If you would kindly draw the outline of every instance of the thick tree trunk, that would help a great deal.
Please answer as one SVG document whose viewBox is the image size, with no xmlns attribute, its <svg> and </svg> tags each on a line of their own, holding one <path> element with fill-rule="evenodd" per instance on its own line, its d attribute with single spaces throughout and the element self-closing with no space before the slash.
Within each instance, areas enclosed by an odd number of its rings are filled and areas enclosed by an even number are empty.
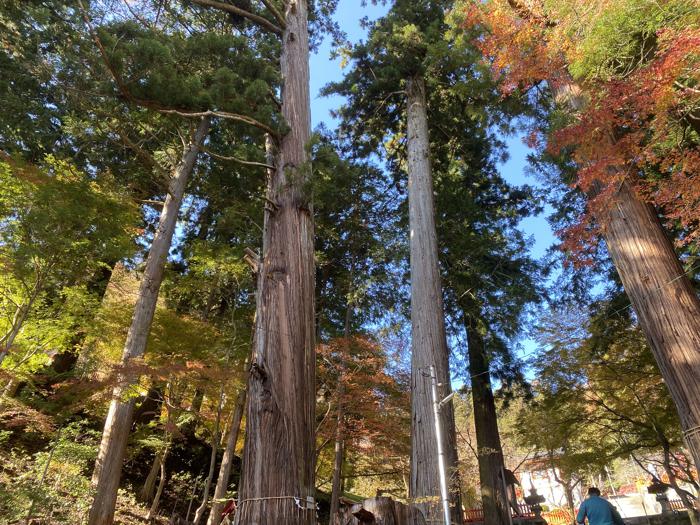
<svg viewBox="0 0 700 525">
<path fill-rule="evenodd" d="M 218 476 L 211 509 L 207 525 L 219 525 L 221 521 L 221 515 L 225 506 L 223 499 L 228 489 L 235 451 L 235 447 L 239 436 L 243 412 L 245 408 L 246 396 L 246 388 L 244 387 L 239 391 L 232 417 L 222 460 Z"/>
<path fill-rule="evenodd" d="M 684 270 L 653 208 L 639 197 L 628 181 L 624 182 L 610 204 L 601 221 L 608 250 L 650 345 L 663 377 L 678 410 L 684 435 L 696 466 L 700 467 L 700 369 L 700 300 Z"/>
<path fill-rule="evenodd" d="M 422 513 L 416 506 L 404 504 L 387 497 L 376 497 L 378 498 L 366 499 L 361 503 L 348 507 L 343 508 L 340 513 L 340 519 L 339 523 L 342 525 L 426 525 L 426 521 Z"/>
<path fill-rule="evenodd" d="M 311 168 L 307 148 L 310 136 L 309 53 L 306 0 L 286 0 L 281 62 L 282 82 L 282 112 L 290 131 L 281 140 L 280 150 L 276 157 L 276 170 L 269 180 L 263 239 L 263 258 L 260 276 L 254 354 L 248 389 L 247 427 L 239 505 L 235 524 L 255 525 L 282 523 L 290 525 L 315 523 L 314 486 L 314 416 L 315 402 L 314 297 L 314 237 L 311 197 L 308 186 Z"/>
<path fill-rule="evenodd" d="M 210 122 L 209 118 L 203 118 L 190 142 L 184 149 L 182 159 L 173 174 L 154 238 L 149 253 L 122 359 L 122 365 L 128 366 L 131 359 L 141 357 L 144 353 L 154 314 L 165 265 L 174 233 L 180 207 L 189 177 L 194 168 L 199 151 L 208 133 Z M 132 419 L 134 399 L 124 400 L 124 396 L 138 379 L 126 371 L 121 374 L 115 387 L 105 425 L 92 480 L 95 494 L 88 521 L 88 525 L 111 525 L 113 519 L 123 460 Z"/>
<path fill-rule="evenodd" d="M 504 462 L 497 420 L 496 407 L 490 377 L 488 360 L 482 337 L 475 322 L 465 314 L 472 393 L 481 493 L 485 525 L 509 525 L 509 510 L 508 497 L 503 480 L 504 470 Z"/>
<path fill-rule="evenodd" d="M 412 351 L 412 444 L 410 497 L 416 501 L 428 520 L 441 520 L 440 487 L 430 382 L 427 371 L 434 365 L 443 396 L 449 395 L 451 389 L 442 293 L 434 212 L 432 175 L 430 160 L 425 84 L 422 77 L 414 77 L 407 81 L 408 174 L 410 234 Z M 446 467 L 451 494 L 452 518 L 454 523 L 463 523 L 457 478 L 457 457 L 453 406 L 448 403 L 442 409 L 441 416 L 444 439 L 443 447 L 447 457 Z"/>
<path fill-rule="evenodd" d="M 681 265 L 671 243 L 666 235 L 654 209 L 639 197 L 627 180 L 621 186 L 603 214 L 598 218 L 604 229 L 603 233 L 609 252 L 651 348 L 678 411 L 685 440 L 691 452 L 696 468 L 700 469 L 700 383 L 697 379 L 700 375 L 700 301 Z M 555 100 L 576 112 L 584 108 L 587 101 L 582 89 L 570 78 L 568 83 L 558 86 L 552 83 L 551 87 Z M 523 18 L 532 20 L 533 16 L 528 8 L 516 0 L 509 0 L 510 6 Z"/>
</svg>

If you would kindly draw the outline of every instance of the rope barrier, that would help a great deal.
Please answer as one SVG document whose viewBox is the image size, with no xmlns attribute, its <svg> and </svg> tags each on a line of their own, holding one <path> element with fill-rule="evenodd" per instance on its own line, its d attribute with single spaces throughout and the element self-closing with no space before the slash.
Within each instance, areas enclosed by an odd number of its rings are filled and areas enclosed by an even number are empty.
<svg viewBox="0 0 700 525">
<path fill-rule="evenodd" d="M 269 496 L 271 497 L 248 498 L 244 499 L 239 502 L 239 507 L 248 502 L 255 502 L 277 500 L 293 500 L 297 507 L 302 510 L 310 510 L 314 511 L 318 510 L 318 506 L 316 503 L 314 498 L 310 496 L 306 498 L 304 498 L 293 496 Z"/>
</svg>

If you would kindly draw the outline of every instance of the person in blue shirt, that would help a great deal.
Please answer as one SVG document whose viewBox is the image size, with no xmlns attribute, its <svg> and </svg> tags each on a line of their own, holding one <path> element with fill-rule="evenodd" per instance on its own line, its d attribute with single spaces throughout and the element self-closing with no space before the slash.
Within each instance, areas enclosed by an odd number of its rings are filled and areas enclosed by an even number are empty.
<svg viewBox="0 0 700 525">
<path fill-rule="evenodd" d="M 623 520 L 615 507 L 609 502 L 601 497 L 601 493 L 599 489 L 592 487 L 588 489 L 588 497 L 581 505 L 576 520 L 578 524 L 583 525 L 587 517 L 589 525 L 625 525 Z"/>
</svg>

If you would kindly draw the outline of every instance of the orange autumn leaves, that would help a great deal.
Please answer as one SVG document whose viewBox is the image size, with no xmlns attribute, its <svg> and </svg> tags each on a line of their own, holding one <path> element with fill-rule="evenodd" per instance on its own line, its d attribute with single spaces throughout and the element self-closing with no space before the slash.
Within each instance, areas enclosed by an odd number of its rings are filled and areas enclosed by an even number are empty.
<svg viewBox="0 0 700 525">
<path fill-rule="evenodd" d="M 669 227 L 676 231 L 679 244 L 696 244 L 700 236 L 700 18 L 700 4 L 693 11 L 692 2 L 611 0 L 491 0 L 467 2 L 466 25 L 480 28 L 476 44 L 484 55 L 504 95 L 547 85 L 555 92 L 568 85 L 581 90 L 584 102 L 574 109 L 568 107 L 557 119 L 561 124 L 546 133 L 546 150 L 555 155 L 566 150 L 577 166 L 576 186 L 595 197 L 589 200 L 587 215 L 575 226 L 564 232 L 565 248 L 579 255 L 587 249 L 596 233 L 592 218 L 609 203 L 609 198 L 623 179 L 633 182 L 640 193 L 655 205 Z M 541 128 L 528 139 L 535 146 L 541 137 Z"/>
<path fill-rule="evenodd" d="M 319 411 L 327 412 L 321 420 L 318 431 L 318 437 L 321 442 L 330 442 L 335 438 L 338 402 L 342 405 L 344 431 L 346 441 L 361 449 L 370 444 L 378 455 L 380 450 L 385 453 L 394 452 L 408 444 L 400 442 L 410 424 L 409 399 L 406 385 L 402 385 L 388 370 L 388 355 L 379 343 L 365 336 L 353 336 L 348 338 L 339 337 L 317 347 L 318 371 L 317 383 L 325 390 L 327 401 L 319 406 Z"/>
</svg>

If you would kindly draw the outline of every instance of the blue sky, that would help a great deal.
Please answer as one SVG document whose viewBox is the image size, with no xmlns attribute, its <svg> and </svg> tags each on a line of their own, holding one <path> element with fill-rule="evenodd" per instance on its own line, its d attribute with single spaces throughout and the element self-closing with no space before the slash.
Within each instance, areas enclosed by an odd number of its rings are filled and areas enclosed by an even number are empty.
<svg viewBox="0 0 700 525">
<path fill-rule="evenodd" d="M 312 55 L 310 62 L 311 72 L 311 98 L 313 127 L 323 122 L 332 130 L 335 124 L 330 115 L 331 110 L 340 106 L 343 101 L 341 97 L 319 97 L 319 90 L 331 81 L 340 80 L 344 74 L 339 59 L 331 60 L 329 42 L 325 41 L 316 54 Z M 346 32 L 350 41 L 354 43 L 366 37 L 366 32 L 360 27 L 359 20 L 366 15 L 372 20 L 382 16 L 389 8 L 385 6 L 360 6 L 360 0 L 340 0 L 335 17 L 342 30 Z M 508 182 L 517 185 L 529 184 L 537 187 L 537 182 L 533 177 L 526 174 L 526 160 L 529 150 L 520 136 L 506 137 L 509 154 L 509 160 L 499 166 L 501 173 Z M 528 218 L 521 223 L 521 228 L 532 240 L 531 254 L 535 257 L 542 257 L 548 248 L 554 243 L 555 239 L 551 229 L 545 218 L 546 213 L 539 216 Z M 529 354 L 535 350 L 534 342 L 526 338 L 522 342 L 522 353 Z"/>
</svg>

